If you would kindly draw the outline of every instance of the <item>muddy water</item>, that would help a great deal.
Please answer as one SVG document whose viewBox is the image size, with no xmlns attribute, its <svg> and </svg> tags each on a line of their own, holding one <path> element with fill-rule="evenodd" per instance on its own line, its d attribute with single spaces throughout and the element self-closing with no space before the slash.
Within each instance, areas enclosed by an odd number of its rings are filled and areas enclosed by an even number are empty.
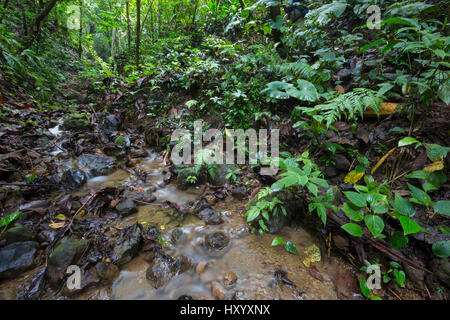
<svg viewBox="0 0 450 320">
<path fill-rule="evenodd" d="M 333 278 L 339 271 L 350 267 L 337 258 L 327 258 L 326 248 L 322 247 L 322 262 L 314 264 L 319 273 L 319 280 L 314 277 L 302 263 L 301 257 L 289 254 L 281 247 L 270 247 L 274 236 L 267 234 L 261 236 L 250 233 L 244 217 L 245 209 L 245 201 L 237 201 L 231 197 L 217 203 L 212 209 L 223 213 L 224 223 L 216 226 L 208 225 L 194 216 L 174 217 L 171 210 L 161 208 L 158 203 L 167 200 L 181 205 L 201 197 L 203 188 L 180 191 L 173 184 L 158 188 L 155 193 L 157 200 L 155 204 L 139 206 L 139 212 L 123 220 L 121 224 L 128 225 L 137 221 L 144 225 L 158 226 L 161 230 L 163 239 L 167 241 L 164 245 L 167 253 L 174 257 L 182 255 L 188 257 L 194 267 L 190 270 L 174 277 L 163 287 L 155 289 L 145 276 L 149 264 L 142 253 L 122 268 L 118 279 L 109 287 L 92 289 L 78 298 L 83 299 L 176 299 L 183 295 L 189 295 L 196 299 L 214 299 L 211 286 L 213 281 L 222 281 L 224 275 L 231 271 L 237 275 L 237 282 L 223 291 L 225 299 L 337 299 Z M 312 245 L 321 245 L 316 236 L 299 227 L 295 229 L 286 228 L 279 234 L 284 240 L 294 242 L 302 257 L 303 249 Z M 211 257 L 202 245 L 204 236 L 215 231 L 221 231 L 228 235 L 231 241 L 225 253 L 219 257 Z M 148 184 L 162 185 L 164 165 L 160 158 L 152 156 L 137 166 L 149 174 Z M 98 188 L 106 186 L 116 186 L 130 181 L 130 175 L 121 169 L 108 176 L 95 178 L 88 182 L 87 188 Z M 286 285 L 276 280 L 275 273 L 276 269 L 287 272 L 286 277 L 296 285 Z M 174 243 L 171 236 L 176 227 L 182 231 L 182 236 Z M 196 264 L 206 264 L 205 271 L 195 270 Z M 351 293 L 355 298 L 359 295 Z"/>
</svg>

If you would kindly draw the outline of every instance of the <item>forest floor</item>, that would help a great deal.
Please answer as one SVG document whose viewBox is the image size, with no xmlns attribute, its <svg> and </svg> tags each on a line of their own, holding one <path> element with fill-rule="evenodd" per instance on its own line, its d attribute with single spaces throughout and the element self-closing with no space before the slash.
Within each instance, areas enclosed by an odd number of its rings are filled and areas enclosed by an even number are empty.
<svg viewBox="0 0 450 320">
<path fill-rule="evenodd" d="M 54 99 L 65 108 L 42 109 L 31 102 L 25 93 L 12 95 L 8 83 L 0 83 L 3 103 L 11 111 L 3 116 L 0 128 L 0 202 L 0 218 L 16 212 L 22 212 L 0 238 L 0 255 L 7 246 L 19 255 L 15 261 L 0 260 L 0 299 L 54 299 L 62 297 L 88 299 L 324 299 L 362 299 L 359 284 L 361 261 L 378 259 L 384 266 L 393 260 L 402 264 L 407 277 L 406 289 L 390 284 L 374 293 L 383 299 L 443 299 L 448 296 L 439 283 L 449 283 L 450 273 L 448 259 L 440 260 L 433 257 L 429 246 L 439 240 L 448 240 L 448 235 L 439 232 L 441 224 L 448 228 L 448 222 L 438 216 L 430 217 L 425 210 L 418 210 L 415 217 L 429 232 L 412 236 L 413 245 L 403 250 L 392 249 L 385 241 L 351 237 L 340 229 L 341 215 L 331 215 L 325 229 L 317 217 L 305 210 L 303 215 L 275 234 L 296 245 L 301 257 L 270 245 L 274 235 L 252 235 L 244 217 L 247 203 L 260 188 L 275 181 L 249 167 L 237 173 L 237 183 L 230 183 L 226 170 L 218 171 L 214 180 L 206 178 L 203 184 L 184 190 L 176 180 L 182 168 L 171 164 L 162 138 L 169 137 L 183 117 L 183 105 L 173 106 L 168 115 L 146 117 L 145 107 L 152 98 L 151 92 L 145 89 L 134 95 L 129 94 L 131 88 L 117 79 L 106 78 L 103 83 L 108 89 L 98 89 L 75 78 L 61 88 L 61 94 Z M 401 195 L 408 194 L 405 175 L 428 164 L 424 149 L 399 149 L 396 142 L 403 136 L 395 128 L 411 133 L 419 140 L 445 145 L 449 142 L 449 109 L 436 106 L 415 117 L 421 121 L 410 122 L 396 113 L 381 118 L 367 117 L 354 128 L 350 123 L 338 122 L 328 141 L 349 149 L 356 149 L 374 163 L 393 150 L 373 176 L 388 177 L 391 190 Z M 329 183 L 344 191 L 352 187 L 342 181 L 356 165 L 355 160 L 338 154 L 321 167 Z M 295 156 L 311 147 L 311 140 L 297 138 L 289 121 L 275 121 L 265 118 L 260 125 L 280 129 L 280 139 Z M 67 267 L 72 264 L 80 265 L 83 276 L 81 289 L 68 289 L 64 280 Z M 450 189 L 447 182 L 433 195 L 437 200 L 450 198 Z M 319 252 L 320 258 L 310 265 L 310 251 Z M 145 87 L 146 78 L 134 85 Z M 133 109 L 122 106 L 132 100 Z M 194 97 L 185 96 L 186 102 Z"/>
</svg>

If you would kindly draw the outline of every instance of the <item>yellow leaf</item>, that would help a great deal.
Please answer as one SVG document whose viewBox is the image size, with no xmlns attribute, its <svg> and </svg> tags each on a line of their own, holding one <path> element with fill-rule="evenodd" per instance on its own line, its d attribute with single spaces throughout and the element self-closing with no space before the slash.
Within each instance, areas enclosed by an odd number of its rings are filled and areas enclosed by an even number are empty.
<svg viewBox="0 0 450 320">
<path fill-rule="evenodd" d="M 67 216 L 66 218 L 63 214 L 59 214 L 53 218 L 57 219 L 56 220 L 64 221 L 67 220 Z"/>
<path fill-rule="evenodd" d="M 49 224 L 49 227 L 53 229 L 59 229 L 65 226 L 65 222 L 61 222 L 57 223 L 55 222 L 53 222 Z"/>
<path fill-rule="evenodd" d="M 321 253 L 319 247 L 315 246 L 317 245 L 311 245 L 313 246 L 306 247 L 304 250 L 304 255 L 303 264 L 308 268 L 310 267 L 311 263 L 318 262 L 322 261 L 321 260 Z"/>
<path fill-rule="evenodd" d="M 435 162 L 425 167 L 424 168 L 423 170 L 428 172 L 432 172 L 444 169 L 444 162 L 442 161 L 437 161 L 439 162 Z"/>
<path fill-rule="evenodd" d="M 378 115 L 379 114 L 380 116 L 385 115 L 389 115 L 395 113 L 398 105 L 398 103 L 395 103 L 383 102 L 380 107 Z M 370 115 L 368 116 L 372 115 L 376 116 L 378 114 L 372 108 L 368 108 L 364 113 L 365 116 Z"/>
<path fill-rule="evenodd" d="M 161 225 L 160 228 L 161 230 L 165 230 L 165 226 L 163 225 Z"/>
<path fill-rule="evenodd" d="M 357 182 L 364 176 L 365 172 L 358 173 L 354 170 L 350 172 L 349 172 L 344 179 L 344 183 L 347 183 L 354 184 Z"/>
<path fill-rule="evenodd" d="M 396 147 L 394 147 L 385 154 L 377 163 L 373 168 L 371 171 L 371 174 L 374 174 L 376 171 L 383 163 L 396 149 Z"/>
</svg>

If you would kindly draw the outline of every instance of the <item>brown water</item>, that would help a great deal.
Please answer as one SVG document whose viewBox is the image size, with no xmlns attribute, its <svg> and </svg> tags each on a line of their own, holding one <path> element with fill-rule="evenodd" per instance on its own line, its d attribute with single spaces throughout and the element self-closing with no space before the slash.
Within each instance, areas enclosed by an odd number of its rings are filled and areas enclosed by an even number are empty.
<svg viewBox="0 0 450 320">
<path fill-rule="evenodd" d="M 161 185 L 155 193 L 157 200 L 154 204 L 139 206 L 137 213 L 124 219 L 119 225 L 127 226 L 137 221 L 144 225 L 156 226 L 161 229 L 163 239 L 169 241 L 163 245 L 167 253 L 174 257 L 181 255 L 187 256 L 194 266 L 193 269 L 174 277 L 165 285 L 158 289 L 153 288 L 145 276 L 149 263 L 145 261 L 143 252 L 121 269 L 119 276 L 111 286 L 91 289 L 80 295 L 75 299 L 176 299 L 182 295 L 188 295 L 196 299 L 214 299 L 211 287 L 213 281 L 221 281 L 226 273 L 233 272 L 237 275 L 237 282 L 225 291 L 225 298 L 256 299 L 338 299 L 333 280 L 343 270 L 351 270 L 349 266 L 338 258 L 327 256 L 326 250 L 317 236 L 300 227 L 295 229 L 286 227 L 277 236 L 294 243 L 300 253 L 300 257 L 286 252 L 281 246 L 272 247 L 271 243 L 275 235 L 266 234 L 262 235 L 251 234 L 243 216 L 245 212 L 245 201 L 237 201 L 230 196 L 216 204 L 213 209 L 223 213 L 224 223 L 216 226 L 206 225 L 202 221 L 191 215 L 180 217 L 174 216 L 172 210 L 161 208 L 160 203 L 166 200 L 182 204 L 197 199 L 204 192 L 203 188 L 180 191 L 173 185 L 163 186 L 164 167 L 162 159 L 153 155 L 136 166 L 149 174 L 147 182 L 138 186 L 145 188 L 151 185 Z M 110 175 L 92 179 L 77 192 L 82 194 L 94 189 L 125 184 L 133 184 L 136 180 L 128 171 L 118 170 Z M 230 237 L 229 249 L 220 257 L 210 257 L 201 242 L 205 235 L 216 231 L 222 231 Z M 322 261 L 313 265 L 320 274 L 321 280 L 317 280 L 302 263 L 303 249 L 316 244 L 322 251 Z M 12 299 L 15 285 L 24 279 L 17 279 L 0 284 L 0 299 Z M 277 270 L 284 270 L 288 279 L 296 286 L 290 286 L 277 281 L 273 273 Z M 171 240 L 171 234 L 176 227 L 182 230 L 183 236 L 174 244 Z M 208 264 L 203 272 L 196 272 L 195 267 L 199 263 Z M 37 270 L 33 270 L 23 276 L 34 274 Z M 348 298 L 358 296 L 350 292 Z"/>
</svg>

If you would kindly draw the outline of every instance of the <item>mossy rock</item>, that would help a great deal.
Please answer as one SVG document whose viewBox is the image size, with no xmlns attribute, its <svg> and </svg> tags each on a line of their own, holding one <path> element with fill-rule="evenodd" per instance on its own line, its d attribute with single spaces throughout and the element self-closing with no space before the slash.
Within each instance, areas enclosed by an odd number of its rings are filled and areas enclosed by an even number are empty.
<svg viewBox="0 0 450 320">
<path fill-rule="evenodd" d="M 121 146 L 126 146 L 127 142 L 125 138 L 123 138 L 125 137 L 120 135 L 115 138 L 114 143 Z"/>
<path fill-rule="evenodd" d="M 195 170 L 191 168 L 186 168 L 184 169 L 183 169 L 178 172 L 177 181 L 177 185 L 179 189 L 184 190 L 191 186 L 192 186 L 196 185 L 200 183 L 201 178 L 198 172 Z M 189 181 L 189 177 L 195 177 L 195 180 Z"/>
<path fill-rule="evenodd" d="M 63 129 L 70 130 L 87 131 L 92 129 L 92 126 L 89 120 L 89 114 L 87 113 L 73 113 L 68 116 L 65 119 L 62 126 Z"/>
</svg>

